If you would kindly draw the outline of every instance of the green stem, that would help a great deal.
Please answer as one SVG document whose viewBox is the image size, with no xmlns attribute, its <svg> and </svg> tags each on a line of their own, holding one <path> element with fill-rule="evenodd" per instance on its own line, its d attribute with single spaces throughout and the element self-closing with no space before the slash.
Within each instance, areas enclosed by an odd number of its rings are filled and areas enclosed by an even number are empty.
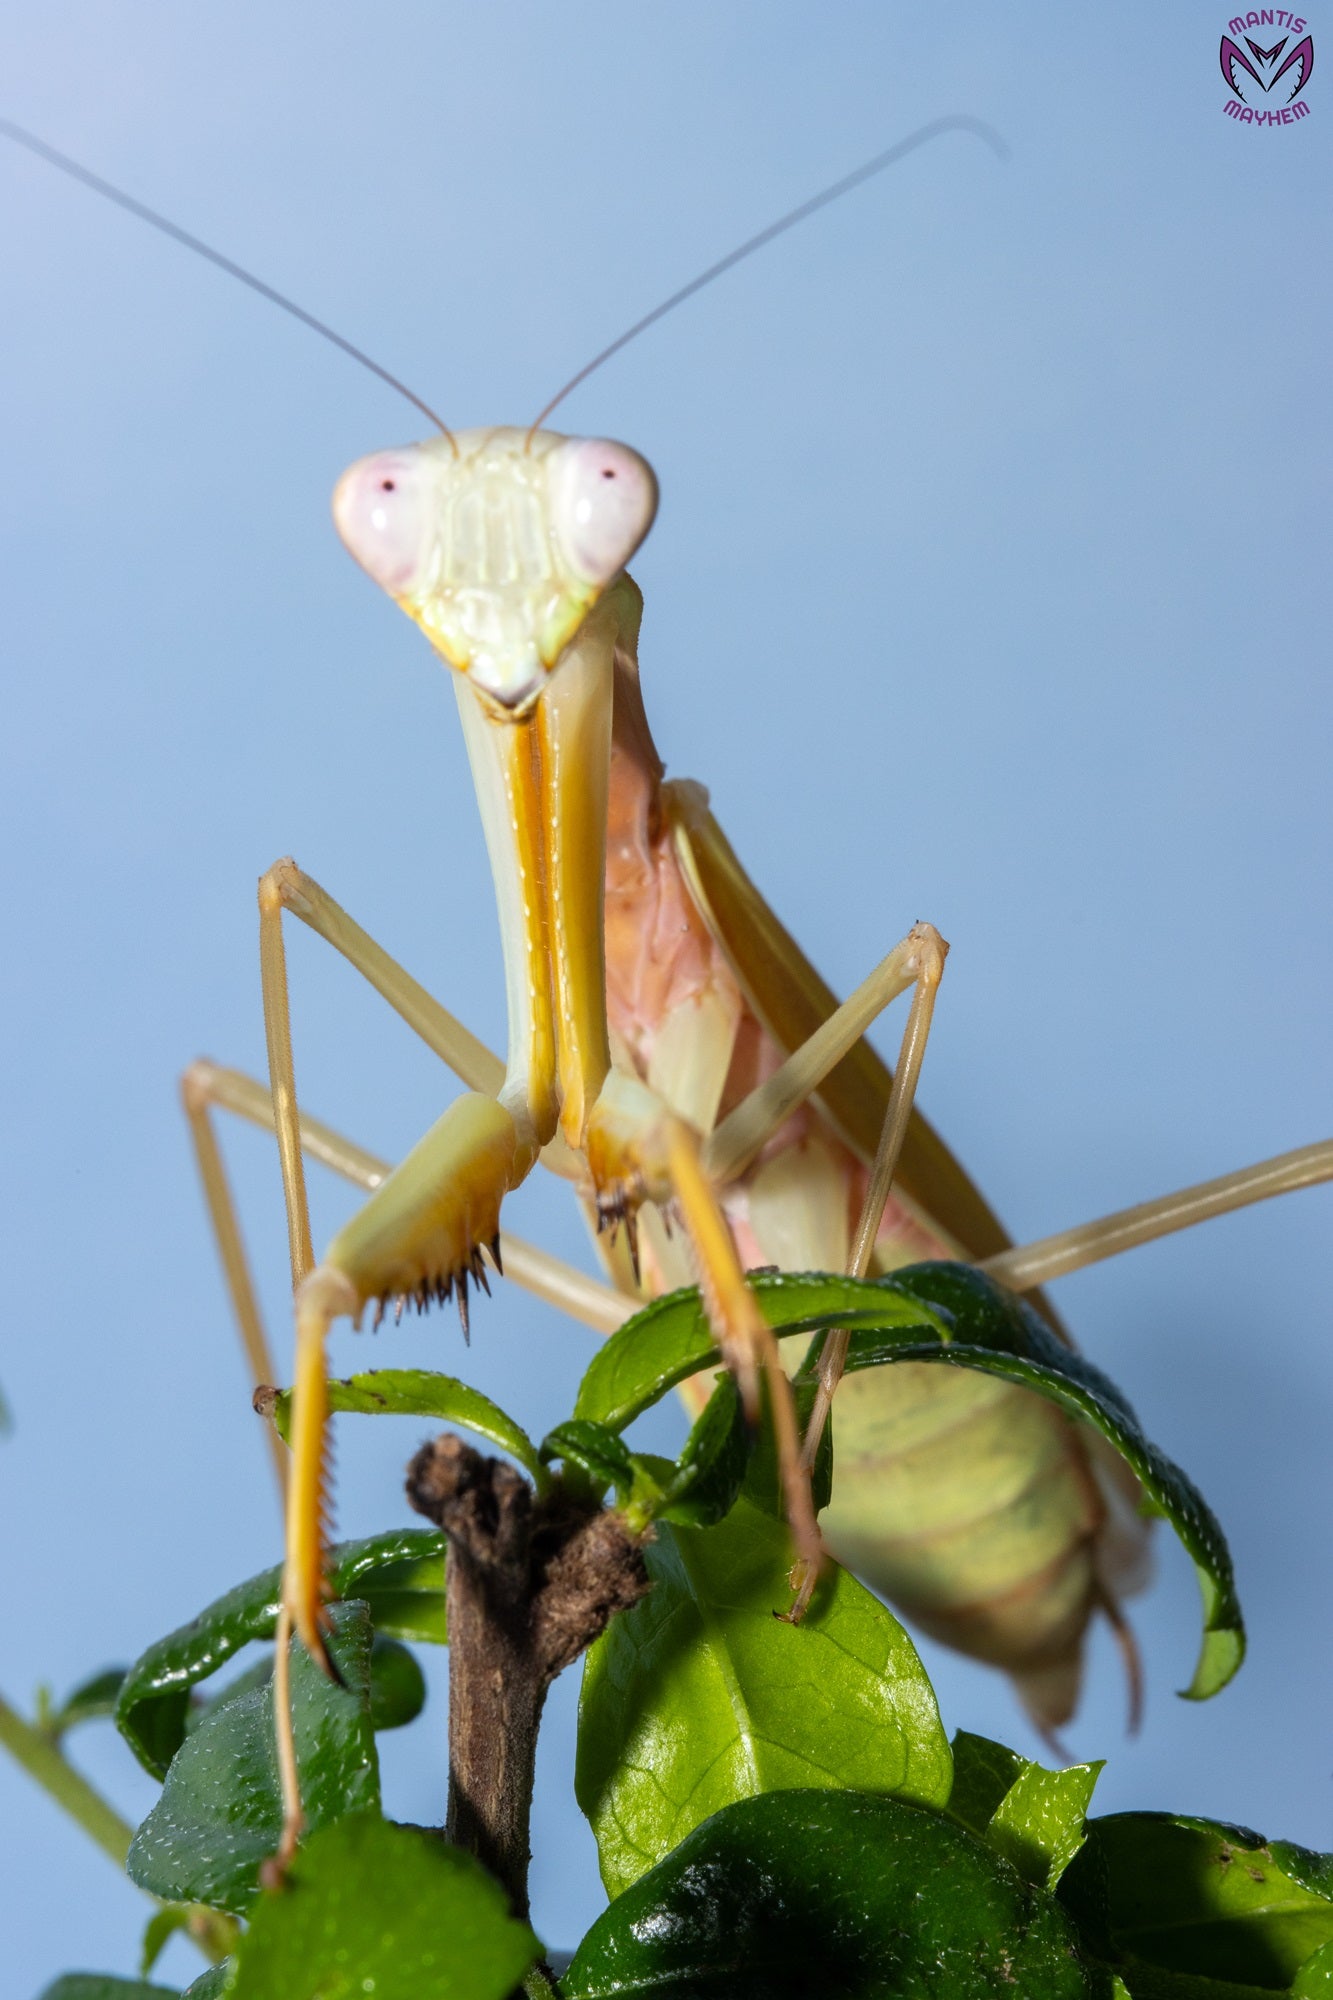
<svg viewBox="0 0 1333 2000">
<path fill-rule="evenodd" d="M 47 1794 L 57 1802 L 123 1871 L 134 1830 L 84 1777 L 73 1768 L 50 1737 L 23 1717 L 0 1694 L 0 1743 Z M 185 1929 L 211 1963 L 218 1963 L 234 1949 L 238 1934 L 236 1923 L 224 1914 L 200 1905 L 193 1906 Z"/>
<path fill-rule="evenodd" d="M 26 1771 L 73 1818 L 123 1871 L 134 1830 L 99 1793 L 71 1766 L 53 1742 L 19 1714 L 0 1695 L 0 1742 Z"/>
</svg>

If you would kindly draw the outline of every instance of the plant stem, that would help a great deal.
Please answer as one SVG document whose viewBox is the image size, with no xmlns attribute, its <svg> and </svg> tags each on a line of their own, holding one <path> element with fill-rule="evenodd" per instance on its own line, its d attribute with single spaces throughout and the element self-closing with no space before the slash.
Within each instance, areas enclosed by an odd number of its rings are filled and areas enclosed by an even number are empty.
<svg viewBox="0 0 1333 2000">
<path fill-rule="evenodd" d="M 81 1826 L 123 1873 L 134 1830 L 67 1760 L 50 1737 L 22 1716 L 0 1694 L 0 1743 L 44 1791 Z M 231 1917 L 202 1905 L 192 1905 L 185 1930 L 212 1964 L 220 1963 L 235 1947 L 239 1931 Z"/>
<path fill-rule="evenodd" d="M 0 1695 L 0 1742 L 26 1771 L 73 1818 L 123 1871 L 134 1830 L 92 1786 L 74 1769 L 52 1741 L 17 1712 Z"/>
<path fill-rule="evenodd" d="M 449 1540 L 446 1585 L 449 1640 L 449 1786 L 446 1837 L 476 1855 L 505 1887 L 519 1916 L 528 1915 L 529 1825 L 538 1725 L 549 1684 L 601 1633 L 614 1613 L 635 1604 L 649 1588 L 639 1538 L 618 1515 L 567 1492 L 558 1480 L 540 1498 L 510 1464 L 484 1457 L 457 1437 L 446 1435 L 419 1451 L 409 1467 L 407 1490 L 412 1505 L 442 1528 Z"/>
<path fill-rule="evenodd" d="M 466 1547 L 451 1541 L 446 1578 L 447 1624 L 450 1637 L 448 1840 L 471 1851 L 508 1890 L 517 1915 L 528 1914 L 529 1825 L 538 1729 L 548 1684 L 527 1640 L 528 1605 L 517 1591 L 495 1586 L 502 1579 L 480 1567 Z"/>
</svg>

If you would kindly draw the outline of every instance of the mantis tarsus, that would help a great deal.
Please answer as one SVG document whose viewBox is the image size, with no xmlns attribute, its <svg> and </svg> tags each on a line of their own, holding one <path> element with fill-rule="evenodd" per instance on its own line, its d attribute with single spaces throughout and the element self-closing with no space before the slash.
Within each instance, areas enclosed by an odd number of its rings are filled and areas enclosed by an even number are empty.
<svg viewBox="0 0 1333 2000">
<path fill-rule="evenodd" d="M 706 771 L 705 774 L 706 775 L 707 775 Z"/>
</svg>

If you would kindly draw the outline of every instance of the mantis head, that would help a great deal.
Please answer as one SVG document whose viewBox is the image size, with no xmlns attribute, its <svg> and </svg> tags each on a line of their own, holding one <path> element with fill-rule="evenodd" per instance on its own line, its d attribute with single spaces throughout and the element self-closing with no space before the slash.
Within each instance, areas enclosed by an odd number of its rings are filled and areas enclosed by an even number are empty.
<svg viewBox="0 0 1333 2000">
<path fill-rule="evenodd" d="M 639 547 L 652 524 L 657 504 L 657 481 L 648 462 L 623 444 L 512 429 L 473 430 L 361 459 L 340 478 L 332 504 L 338 532 L 350 553 L 417 623 L 443 658 L 468 679 L 490 710 L 515 720 L 530 711 L 587 615 Z"/>
</svg>

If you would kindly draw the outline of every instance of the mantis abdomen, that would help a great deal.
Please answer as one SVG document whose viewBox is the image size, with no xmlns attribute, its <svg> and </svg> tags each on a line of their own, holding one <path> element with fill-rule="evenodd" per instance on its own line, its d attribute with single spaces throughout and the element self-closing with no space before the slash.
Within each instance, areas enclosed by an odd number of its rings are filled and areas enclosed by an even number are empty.
<svg viewBox="0 0 1333 2000">
<path fill-rule="evenodd" d="M 848 1377 L 838 1391 L 836 1489 L 822 1521 L 832 1550 L 930 1636 L 1008 1673 L 1037 1725 L 1048 1731 L 1068 1719 L 1077 1703 L 1084 1635 L 1099 1608 L 1123 1635 L 1117 1600 L 1146 1581 L 1148 1523 L 1137 1513 L 1134 1479 L 1096 1437 L 1026 1390 L 961 1370 L 909 1363 Z M 706 1133 L 792 1052 L 780 1026 L 802 1007 L 797 1034 L 821 1002 L 817 977 L 765 905 L 720 836 L 700 787 L 667 781 L 648 728 L 632 660 L 618 660 L 607 854 L 606 940 L 608 1016 L 617 1059 L 635 1068 L 672 1106 Z M 889 1077 L 864 1044 L 850 1063 L 779 1128 L 724 1194 L 725 1211 L 748 1267 L 844 1269 L 868 1174 L 867 1150 L 856 1139 L 879 1128 Z M 882 1271 L 922 1258 L 990 1255 L 1006 1240 L 1000 1225 L 929 1127 L 918 1120 L 876 1241 L 875 1268 Z M 644 1209 L 637 1283 L 623 1245 L 606 1253 L 613 1277 L 627 1292 L 652 1295 L 693 1280 L 687 1245 Z M 708 896 L 725 866 L 727 900 Z M 684 1385 L 694 1404 L 712 1384 Z"/>
</svg>

